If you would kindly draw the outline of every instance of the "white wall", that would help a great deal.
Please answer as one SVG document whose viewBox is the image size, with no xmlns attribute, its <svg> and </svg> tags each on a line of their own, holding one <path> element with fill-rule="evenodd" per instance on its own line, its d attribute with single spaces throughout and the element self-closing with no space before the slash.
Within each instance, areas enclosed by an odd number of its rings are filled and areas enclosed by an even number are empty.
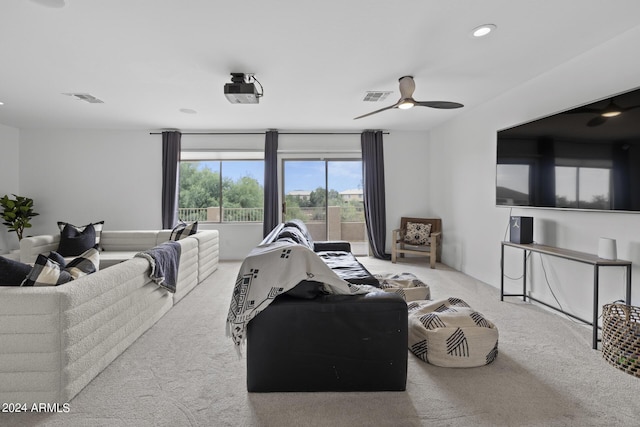
<svg viewBox="0 0 640 427">
<path fill-rule="evenodd" d="M 142 131 L 56 130 L 22 130 L 20 134 L 19 192 L 34 199 L 37 212 L 42 215 L 34 218 L 30 235 L 57 233 L 56 221 L 67 221 L 78 225 L 104 220 L 106 230 L 153 229 L 161 227 L 161 186 L 162 180 L 161 155 L 161 136 Z M 388 252 L 390 249 L 390 232 L 397 227 L 401 216 L 430 214 L 425 162 L 428 157 L 427 132 L 392 132 L 384 136 L 387 203 Z M 359 148 L 359 135 L 338 136 L 322 135 L 281 135 L 280 148 L 286 152 L 279 157 L 309 157 L 346 148 L 352 151 Z M 218 229 L 220 233 L 222 259 L 243 259 L 253 247 L 262 240 L 262 224 L 202 224 L 201 229 Z M 184 135 L 182 147 L 221 146 L 220 140 L 229 136 L 194 136 Z M 236 149 L 251 149 L 264 146 L 264 136 L 234 136 L 228 147 Z M 12 171 L 3 168 L 1 174 L 15 178 L 15 189 L 6 191 L 17 191 L 18 169 L 16 165 Z M 17 165 L 17 130 L 9 141 L 14 150 Z M 342 156 L 354 156 L 345 152 Z"/>
<path fill-rule="evenodd" d="M 429 169 L 431 160 L 429 149 L 429 136 L 427 132 L 413 132 L 391 131 L 389 135 L 384 135 L 385 185 L 387 239 L 385 246 L 387 254 L 391 252 L 391 238 L 392 230 L 400 227 L 400 217 L 431 217 L 438 214 L 430 200 L 430 188 Z"/>
<path fill-rule="evenodd" d="M 19 194 L 19 129 L 11 128 L 0 124 L 0 153 L 3 153 L 0 157 L 0 196 L 15 194 Z M 18 246 L 17 236 L 14 232 L 8 233 L 6 226 L 0 224 L 0 254 L 5 253 L 12 249 L 16 249 Z"/>
<path fill-rule="evenodd" d="M 500 286 L 500 243 L 504 238 L 510 212 L 508 208 L 495 207 L 495 179 L 496 131 L 640 86 L 640 58 L 634 53 L 640 43 L 640 28 L 636 28 L 600 46 L 433 130 L 430 135 L 431 150 L 430 173 L 432 209 L 443 218 L 444 235 L 443 262 L 496 287 Z M 640 214 L 591 212 L 533 209 L 513 209 L 513 215 L 534 216 L 534 238 L 535 242 L 596 254 L 599 236 L 618 239 L 618 258 L 634 261 L 632 302 L 640 305 Z M 546 256 L 543 260 L 550 286 L 564 308 L 589 319 L 591 311 L 593 271 L 591 267 Z M 624 269 L 607 269 L 601 273 L 601 304 L 624 297 Z M 548 302 L 554 302 L 536 254 L 532 259 L 533 294 Z M 507 247 L 505 270 L 508 275 L 518 277 L 521 273 L 522 253 Z M 521 289 L 521 281 L 507 281 L 511 293 Z"/>
<path fill-rule="evenodd" d="M 161 137 L 144 132 L 89 131 L 23 130 L 20 137 L 20 192 L 33 198 L 36 211 L 41 214 L 33 220 L 32 235 L 58 232 L 56 222 L 63 221 L 79 225 L 104 220 L 106 230 L 156 229 L 161 227 L 161 212 L 162 154 Z"/>
</svg>

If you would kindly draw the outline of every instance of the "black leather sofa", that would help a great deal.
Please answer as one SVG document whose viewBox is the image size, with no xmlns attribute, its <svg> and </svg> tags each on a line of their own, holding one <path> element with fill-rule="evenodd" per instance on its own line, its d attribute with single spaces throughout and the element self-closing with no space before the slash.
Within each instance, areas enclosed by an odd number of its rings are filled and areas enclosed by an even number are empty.
<svg viewBox="0 0 640 427">
<path fill-rule="evenodd" d="M 248 323 L 247 330 L 247 387 L 250 392 L 325 391 L 400 391 L 406 389 L 407 365 L 407 304 L 398 294 L 375 292 L 364 295 L 330 295 L 324 293 L 320 283 L 306 281 L 300 283 L 286 294 L 278 296 L 269 306 Z M 378 281 L 351 255 L 349 242 L 312 242 L 304 224 L 298 221 L 277 226 L 262 244 L 284 239 L 308 245 L 342 278 L 352 283 L 378 285 Z"/>
</svg>

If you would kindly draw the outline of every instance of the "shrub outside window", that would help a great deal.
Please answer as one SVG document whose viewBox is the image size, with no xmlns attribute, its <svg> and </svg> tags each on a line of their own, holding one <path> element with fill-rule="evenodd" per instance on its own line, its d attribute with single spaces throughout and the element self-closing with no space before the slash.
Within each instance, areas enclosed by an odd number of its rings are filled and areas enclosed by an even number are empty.
<svg viewBox="0 0 640 427">
<path fill-rule="evenodd" d="M 214 160 L 212 161 L 181 161 L 180 165 L 179 188 L 179 220 L 186 221 L 239 223 L 242 222 L 263 222 L 264 192 L 264 160 Z"/>
</svg>

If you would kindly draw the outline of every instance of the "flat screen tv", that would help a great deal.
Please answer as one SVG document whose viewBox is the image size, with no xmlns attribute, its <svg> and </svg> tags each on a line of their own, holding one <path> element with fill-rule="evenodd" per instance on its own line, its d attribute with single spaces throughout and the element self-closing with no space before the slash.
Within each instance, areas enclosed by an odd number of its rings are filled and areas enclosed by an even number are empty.
<svg viewBox="0 0 640 427">
<path fill-rule="evenodd" d="M 514 127 L 497 131 L 496 206 L 507 206 L 640 212 L 640 89 L 621 94 Z"/>
</svg>

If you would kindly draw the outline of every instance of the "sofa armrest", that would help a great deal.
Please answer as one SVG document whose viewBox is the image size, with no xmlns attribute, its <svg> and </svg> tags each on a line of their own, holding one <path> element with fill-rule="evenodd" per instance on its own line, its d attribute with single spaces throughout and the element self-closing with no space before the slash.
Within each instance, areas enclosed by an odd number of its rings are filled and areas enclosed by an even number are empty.
<svg viewBox="0 0 640 427">
<path fill-rule="evenodd" d="M 338 251 L 351 252 L 351 247 L 349 241 L 323 241 L 319 242 L 314 242 L 314 252 L 329 251 Z"/>
<path fill-rule="evenodd" d="M 34 263 L 38 255 L 43 253 L 57 250 L 60 242 L 60 234 L 54 235 L 42 235 L 23 238 L 20 242 L 20 261 L 24 263 Z"/>
</svg>

